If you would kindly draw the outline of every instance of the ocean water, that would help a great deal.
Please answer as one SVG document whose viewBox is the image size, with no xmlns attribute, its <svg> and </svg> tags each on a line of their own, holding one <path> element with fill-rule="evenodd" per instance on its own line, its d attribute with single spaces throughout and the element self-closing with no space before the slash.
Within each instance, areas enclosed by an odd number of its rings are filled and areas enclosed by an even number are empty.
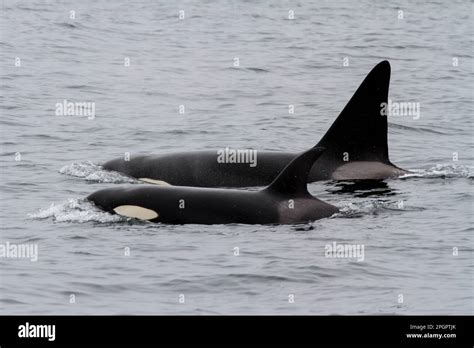
<svg viewBox="0 0 474 348">
<path fill-rule="evenodd" d="M 39 259 L 0 257 L 0 314 L 474 314 L 473 277 L 473 58 L 472 1 L 455 1 L 299 1 L 161 1 L 4 1 L 1 6 L 1 114 L 0 243 L 37 245 Z M 125 155 L 230 147 L 303 152 L 320 139 L 371 68 L 385 58 L 392 64 L 390 100 L 420 104 L 420 115 L 389 117 L 389 145 L 391 161 L 413 173 L 402 178 L 379 183 L 321 182 L 308 185 L 312 194 L 341 208 L 340 215 L 299 226 L 201 225 L 171 226 L 138 222 L 100 212 L 83 198 L 97 189 L 125 184 L 142 185 L 117 173 L 102 171 L 101 162 Z M 57 102 L 95 102 L 95 117 L 55 115 Z M 334 243 L 364 246 L 364 259 L 326 257 L 325 247 Z"/>
</svg>

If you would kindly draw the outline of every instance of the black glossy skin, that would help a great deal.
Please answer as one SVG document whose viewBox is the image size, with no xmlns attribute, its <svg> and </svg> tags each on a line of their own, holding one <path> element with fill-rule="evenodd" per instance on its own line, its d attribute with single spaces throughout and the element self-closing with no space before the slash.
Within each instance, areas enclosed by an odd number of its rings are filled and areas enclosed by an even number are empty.
<svg viewBox="0 0 474 348">
<path fill-rule="evenodd" d="M 112 212 L 120 206 L 119 214 L 124 206 L 135 206 L 151 210 L 159 215 L 151 221 L 172 224 L 219 224 L 234 223 L 257 224 L 287 224 L 307 222 L 330 216 L 339 211 L 336 207 L 321 201 L 310 195 L 307 190 L 307 180 L 311 167 L 324 151 L 322 147 L 315 147 L 294 158 L 278 175 L 269 186 L 259 191 L 167 186 L 134 186 L 126 188 L 112 188 L 99 191 L 91 195 L 87 198 L 105 211 Z M 124 215 L 137 216 L 131 213 Z M 153 218 L 149 215 L 143 218 Z"/>
<path fill-rule="evenodd" d="M 390 77 L 390 64 L 384 60 L 372 69 L 343 110 L 317 145 L 326 149 L 322 156 L 315 162 L 308 177 L 308 182 L 323 180 L 353 180 L 374 179 L 378 180 L 396 177 L 407 172 L 393 165 L 389 160 L 387 140 L 387 117 L 381 114 L 381 103 L 387 102 Z M 120 172 L 139 179 L 144 178 L 164 181 L 172 185 L 181 186 L 210 187 L 244 187 L 268 185 L 278 174 L 298 154 L 289 152 L 257 152 L 257 167 L 252 167 L 247 163 L 217 163 L 217 151 L 201 151 L 145 156 L 133 156 L 129 162 L 121 158 L 104 163 L 104 168 Z"/>
<path fill-rule="evenodd" d="M 129 161 L 125 161 L 121 158 L 110 161 L 103 165 L 104 169 L 114 170 L 128 175 L 135 178 L 146 178 L 160 180 L 176 186 L 213 187 L 239 187 L 262 186 L 270 184 L 282 170 L 298 154 L 271 152 L 257 152 L 257 167 L 250 167 L 248 163 L 218 163 L 217 159 L 218 155 L 217 151 L 198 151 L 158 155 L 132 157 Z"/>
<path fill-rule="evenodd" d="M 103 210 L 113 213 L 113 209 L 122 205 L 137 205 L 157 212 L 160 216 L 150 221 L 171 224 L 226 224 L 231 223 L 254 224 L 287 224 L 307 222 L 331 216 L 338 211 L 336 207 L 308 195 L 294 197 L 277 194 L 268 189 L 260 191 L 254 191 L 161 186 L 140 186 L 121 188 L 111 188 L 98 191 L 90 195 L 88 199 L 92 201 Z M 293 209 L 289 208 L 289 199 L 293 199 Z M 180 200 L 184 200 L 184 209 L 180 208 Z"/>
<path fill-rule="evenodd" d="M 257 167 L 250 167 L 248 163 L 217 163 L 217 151 L 194 151 L 192 152 L 166 154 L 160 155 L 140 156 L 134 157 L 127 161 L 122 158 L 112 160 L 102 165 L 105 169 L 117 171 L 135 178 L 145 178 L 164 181 L 175 186 L 212 187 L 240 187 L 267 186 L 289 162 L 296 157 L 296 153 L 258 151 L 257 156 Z M 336 161 L 324 157 L 314 163 L 308 178 L 308 183 L 323 180 L 347 180 L 370 179 L 381 179 L 397 177 L 407 172 L 390 163 L 386 164 L 374 161 L 354 161 L 350 162 Z M 337 177 L 338 170 L 349 163 L 356 169 Z M 368 163 L 368 170 L 359 164 Z"/>
</svg>

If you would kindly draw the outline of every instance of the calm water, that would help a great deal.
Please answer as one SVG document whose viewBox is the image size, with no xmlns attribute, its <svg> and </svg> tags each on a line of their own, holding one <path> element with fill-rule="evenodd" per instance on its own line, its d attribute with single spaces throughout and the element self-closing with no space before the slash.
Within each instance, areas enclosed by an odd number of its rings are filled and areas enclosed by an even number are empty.
<svg viewBox="0 0 474 348">
<path fill-rule="evenodd" d="M 361 1 L 276 2 L 212 1 L 200 3 L 136 1 L 133 5 L 122 1 L 3 2 L 1 22 L 1 243 L 37 244 L 39 261 L 1 257 L 0 300 L 2 314 L 473 314 L 473 103 L 472 1 L 369 2 Z M 421 117 L 390 117 L 389 142 L 391 161 L 415 174 L 375 186 L 328 182 L 310 184 L 311 193 L 343 209 L 339 216 L 300 226 L 191 225 L 167 226 L 128 221 L 97 211 L 82 199 L 93 191 L 130 181 L 120 175 L 102 171 L 99 163 L 125 154 L 231 147 L 294 151 L 307 149 L 319 140 L 371 68 L 385 58 L 392 63 L 391 100 L 421 103 Z M 55 105 L 64 101 L 95 102 L 95 118 L 55 115 Z M 365 245 L 365 260 L 325 257 L 325 245 L 333 243 Z M 295 105 L 295 114 L 288 114 L 289 104 Z M 288 20 L 288 10 L 294 10 L 294 20 Z M 178 113 L 179 105 L 185 105 L 185 114 Z M 241 66 L 233 67 L 236 56 Z M 177 18 L 183 9 L 185 19 Z M 343 66 L 345 56 L 350 65 Z"/>
</svg>

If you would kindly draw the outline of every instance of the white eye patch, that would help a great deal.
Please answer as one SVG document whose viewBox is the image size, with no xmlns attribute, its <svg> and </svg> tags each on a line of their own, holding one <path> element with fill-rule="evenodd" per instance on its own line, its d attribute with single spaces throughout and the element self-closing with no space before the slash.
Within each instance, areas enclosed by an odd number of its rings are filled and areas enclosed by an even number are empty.
<svg viewBox="0 0 474 348">
<path fill-rule="evenodd" d="M 113 209 L 117 214 L 127 217 L 140 219 L 143 220 L 151 220 L 156 218 L 159 216 L 158 213 L 153 210 L 134 205 L 123 205 L 117 207 Z"/>
<path fill-rule="evenodd" d="M 159 185 L 167 186 L 171 186 L 172 185 L 166 182 L 161 180 L 157 180 L 148 178 L 139 178 L 139 180 L 152 184 Z"/>
</svg>

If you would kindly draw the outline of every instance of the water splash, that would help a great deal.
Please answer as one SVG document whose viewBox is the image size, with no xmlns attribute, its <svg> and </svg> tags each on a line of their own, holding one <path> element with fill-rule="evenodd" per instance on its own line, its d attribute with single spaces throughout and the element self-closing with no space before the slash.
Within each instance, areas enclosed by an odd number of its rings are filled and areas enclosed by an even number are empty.
<svg viewBox="0 0 474 348">
<path fill-rule="evenodd" d="M 105 183 L 139 183 L 139 181 L 121 174 L 117 172 L 105 170 L 102 166 L 93 163 L 89 161 L 85 161 L 87 162 L 74 163 L 65 166 L 60 169 L 59 173 L 67 175 L 76 177 L 83 178 L 88 181 L 98 182 Z"/>
<path fill-rule="evenodd" d="M 334 217 L 350 218 L 354 218 L 361 217 L 368 215 L 374 215 L 386 212 L 392 212 L 421 211 L 425 208 L 407 205 L 405 201 L 370 200 L 372 201 L 351 202 L 347 202 L 341 208 L 339 206 L 340 212 L 334 215 Z"/>
<path fill-rule="evenodd" d="M 437 165 L 428 169 L 408 169 L 411 173 L 403 175 L 398 179 L 419 178 L 468 178 L 470 179 L 474 177 L 474 166 L 451 164 L 437 164 Z"/>
<path fill-rule="evenodd" d="M 77 222 L 81 223 L 88 222 L 98 222 L 102 223 L 119 222 L 127 221 L 127 219 L 117 215 L 115 215 L 102 211 L 86 199 L 68 199 L 67 201 L 59 204 L 51 204 L 47 209 L 40 209 L 38 212 L 27 215 L 33 219 L 46 219 L 51 218 L 57 222 Z"/>
</svg>

